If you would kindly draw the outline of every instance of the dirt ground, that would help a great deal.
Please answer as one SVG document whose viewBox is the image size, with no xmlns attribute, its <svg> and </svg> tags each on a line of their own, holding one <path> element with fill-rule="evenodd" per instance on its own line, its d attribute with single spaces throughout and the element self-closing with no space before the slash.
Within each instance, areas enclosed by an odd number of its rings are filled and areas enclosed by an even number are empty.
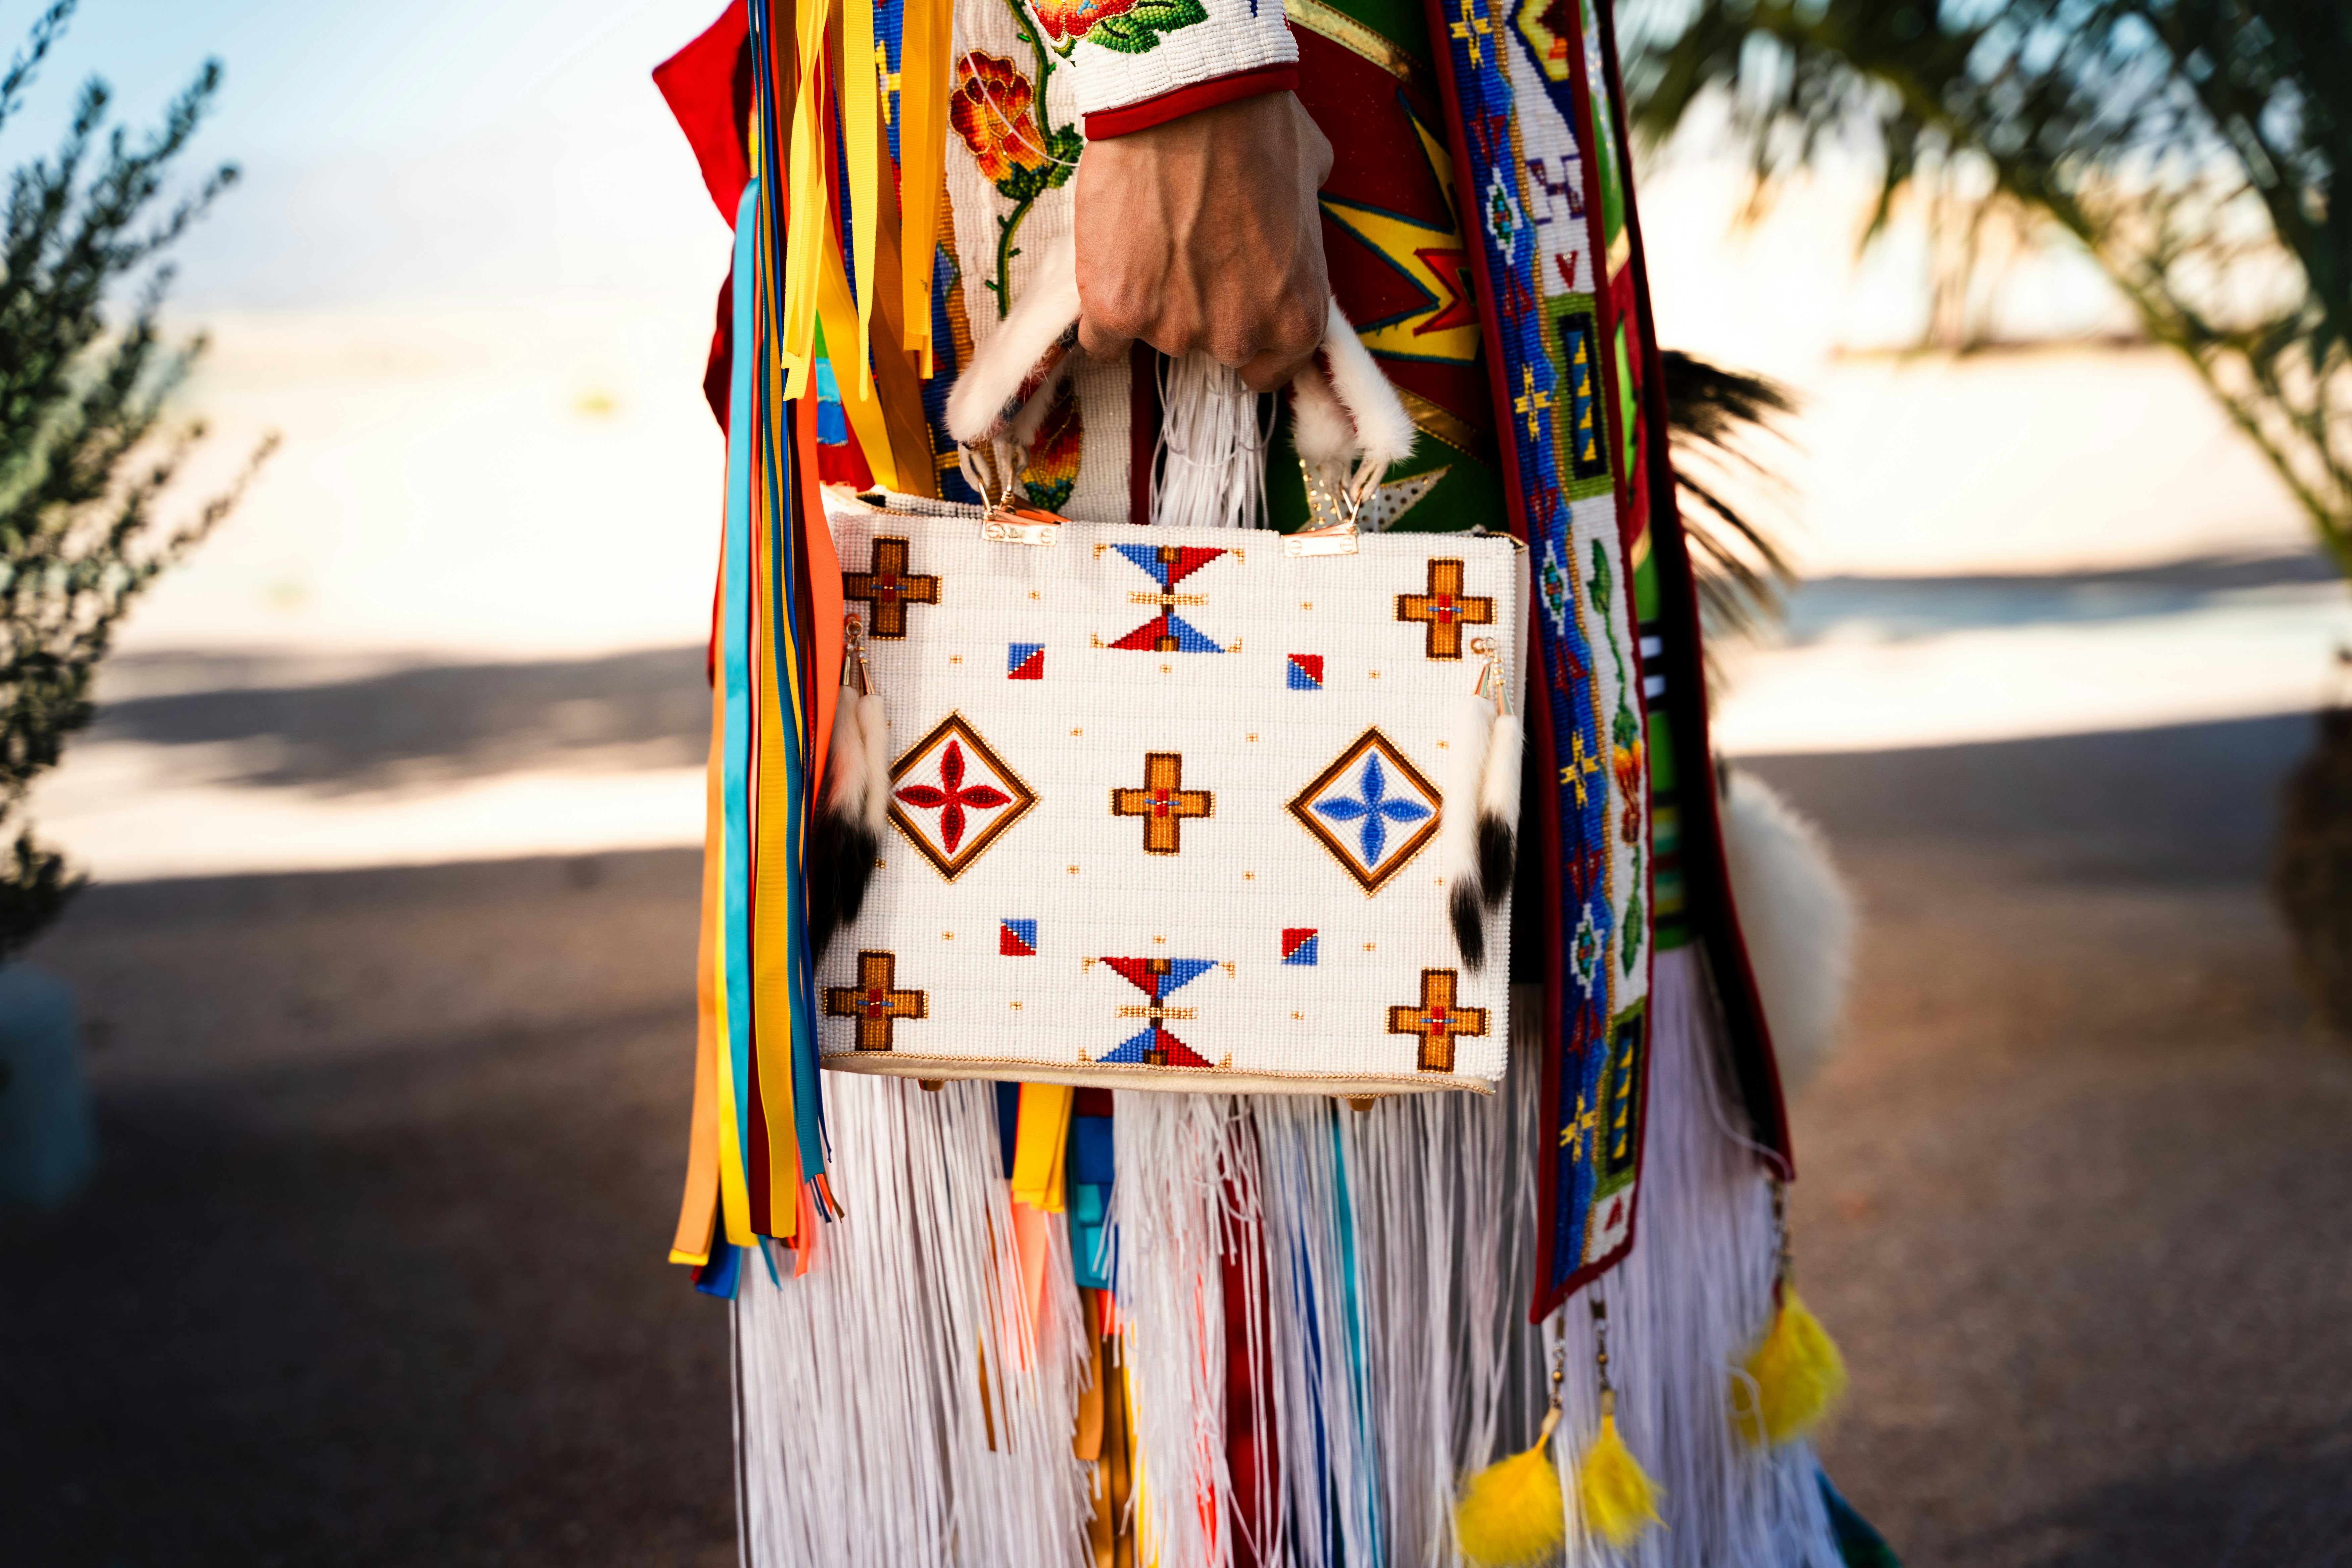
<svg viewBox="0 0 2352 1568">
<path fill-rule="evenodd" d="M 0 1229 L 0 1564 L 729 1564 L 732 1560 L 724 1317 L 662 1263 L 685 1125 L 696 865 L 682 854 L 434 868 L 96 889 L 37 952 L 86 998 L 104 1151 L 97 1185 L 62 1215 Z M 1757 763 L 1828 827 L 1867 909 L 1855 1024 L 1844 1053 L 1799 1106 L 1798 1241 L 1804 1287 L 1853 1365 L 1853 1398 L 1825 1446 L 1834 1475 L 1916 1568 L 2345 1564 L 2352 1552 L 2352 1051 L 2318 1039 L 2295 999 L 2259 879 L 2277 776 L 2305 744 L 2303 720 L 2270 720 L 2111 736 Z"/>
</svg>

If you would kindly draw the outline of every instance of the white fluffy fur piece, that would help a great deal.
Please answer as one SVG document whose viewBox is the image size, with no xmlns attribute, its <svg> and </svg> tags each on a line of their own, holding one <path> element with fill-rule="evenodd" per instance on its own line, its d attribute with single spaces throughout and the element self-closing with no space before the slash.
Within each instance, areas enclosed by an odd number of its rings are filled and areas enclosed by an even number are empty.
<svg viewBox="0 0 2352 1568">
<path fill-rule="evenodd" d="M 832 812 L 845 816 L 857 816 L 865 808 L 869 775 L 869 754 L 859 728 L 859 695 L 854 686 L 845 682 L 840 689 L 828 752 L 825 805 Z"/>
<path fill-rule="evenodd" d="M 1381 373 L 1334 299 L 1328 305 L 1323 348 L 1330 368 L 1332 389 L 1349 416 L 1363 459 L 1368 465 L 1382 470 L 1409 455 L 1415 441 L 1415 429 L 1392 384 Z"/>
<path fill-rule="evenodd" d="M 1347 414 L 1320 369 L 1311 364 L 1294 378 L 1291 388 L 1293 395 L 1293 442 L 1299 457 L 1310 470 L 1319 472 L 1335 468 L 1342 472 L 1354 462 L 1355 430 Z"/>
<path fill-rule="evenodd" d="M 863 753 L 866 794 L 863 804 L 866 825 L 879 839 L 886 830 L 890 800 L 891 742 L 886 709 L 880 695 L 869 692 L 855 702 L 858 745 Z M 843 693 L 844 711 L 847 712 L 850 691 L 845 687 Z M 841 725 L 836 722 L 835 745 L 842 744 Z"/>
<path fill-rule="evenodd" d="M 946 410 L 949 431 L 961 443 L 972 446 L 989 438 L 1024 380 L 1080 315 L 1074 237 L 1065 236 L 1053 242 L 1033 282 L 987 342 L 977 349 L 950 395 Z"/>
<path fill-rule="evenodd" d="M 1723 805 L 1723 833 L 1736 907 L 1772 1040 L 1784 1093 L 1793 1096 L 1814 1078 L 1836 1048 L 1851 985 L 1855 911 L 1852 896 L 1837 871 L 1819 829 L 1755 775 L 1735 769 L 1729 773 Z"/>
</svg>

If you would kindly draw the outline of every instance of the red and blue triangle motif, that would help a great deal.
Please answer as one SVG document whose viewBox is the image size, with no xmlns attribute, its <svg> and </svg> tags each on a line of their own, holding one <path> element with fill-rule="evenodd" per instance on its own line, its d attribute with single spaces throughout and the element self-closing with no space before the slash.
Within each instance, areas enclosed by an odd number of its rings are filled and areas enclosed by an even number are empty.
<svg viewBox="0 0 2352 1568">
<path fill-rule="evenodd" d="M 1214 1066 L 1164 1027 L 1163 1006 L 1168 996 L 1219 964 L 1214 961 L 1200 959 L 1159 959 L 1105 957 L 1102 962 L 1148 997 L 1149 1005 L 1138 1011 L 1150 1020 L 1149 1027 L 1123 1041 L 1097 1061 L 1103 1064 L 1164 1067 L 1211 1068 Z"/>
<path fill-rule="evenodd" d="M 1160 588 L 1157 595 L 1137 595 L 1145 602 L 1158 601 L 1161 613 L 1106 646 L 1126 651 L 1220 653 L 1227 650 L 1175 613 L 1179 598 L 1197 601 L 1198 595 L 1177 595 L 1176 586 L 1206 564 L 1229 552 L 1221 548 L 1158 546 L 1120 542 L 1113 547 L 1119 554 L 1150 574 Z"/>
</svg>

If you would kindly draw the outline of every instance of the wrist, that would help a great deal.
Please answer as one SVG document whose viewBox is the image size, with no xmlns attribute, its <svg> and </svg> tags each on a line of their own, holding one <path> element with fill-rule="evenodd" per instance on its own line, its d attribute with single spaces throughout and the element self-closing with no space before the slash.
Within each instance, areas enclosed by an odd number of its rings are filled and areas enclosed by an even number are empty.
<svg viewBox="0 0 2352 1568">
<path fill-rule="evenodd" d="M 1295 87 L 1298 46 L 1279 0 L 1027 0 L 1048 40 L 1064 52 L 1072 69 L 1076 108 L 1089 138 L 1133 133 L 1213 105 Z"/>
<path fill-rule="evenodd" d="M 1107 141 L 1153 129 L 1190 116 L 1255 98 L 1294 92 L 1298 85 L 1298 68 L 1295 62 L 1271 64 L 1181 87 L 1136 102 L 1088 113 L 1084 118 L 1084 132 L 1088 142 Z"/>
</svg>

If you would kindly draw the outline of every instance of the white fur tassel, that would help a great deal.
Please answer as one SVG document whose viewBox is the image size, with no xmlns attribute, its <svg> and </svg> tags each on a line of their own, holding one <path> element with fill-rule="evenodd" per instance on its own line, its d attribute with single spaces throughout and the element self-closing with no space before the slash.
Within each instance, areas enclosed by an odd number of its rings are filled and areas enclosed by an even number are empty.
<svg viewBox="0 0 2352 1568">
<path fill-rule="evenodd" d="M 1440 823 L 1440 871 L 1445 884 L 1448 916 L 1465 966 L 1474 973 L 1483 968 L 1486 956 L 1485 912 L 1480 886 L 1481 783 L 1496 719 L 1495 705 L 1485 696 L 1475 691 L 1459 698 L 1451 731 Z"/>
<path fill-rule="evenodd" d="M 1295 377 L 1291 384 L 1293 405 L 1292 437 L 1296 449 L 1306 468 L 1320 476 L 1328 474 L 1342 481 L 1354 458 L 1355 435 L 1353 425 L 1321 371 L 1311 365 Z"/>
<path fill-rule="evenodd" d="M 1477 858 L 1481 887 L 1487 910 L 1498 908 L 1512 884 L 1516 865 L 1516 836 L 1519 815 L 1524 742 L 1523 723 L 1515 713 L 1503 712 L 1494 721 L 1478 793 Z"/>
<path fill-rule="evenodd" d="M 1036 395 L 1054 379 L 1072 343 L 1079 311 L 1074 236 L 1055 240 L 1007 317 L 998 325 L 951 388 L 945 412 L 950 433 L 962 446 L 976 446 L 1013 433 L 1015 420 L 1027 404 L 1036 405 L 1036 416 L 1027 422 L 1031 435 L 1046 399 Z"/>
<path fill-rule="evenodd" d="M 859 710 L 861 696 L 853 681 L 845 679 L 840 689 L 828 752 L 824 808 L 847 818 L 859 819 L 864 814 L 869 782 L 870 754 L 862 738 Z"/>
<path fill-rule="evenodd" d="M 863 818 L 878 847 L 887 826 L 891 795 L 891 742 L 886 708 L 878 693 L 868 692 L 856 701 L 857 743 L 863 752 L 866 788 L 863 802 Z M 838 724 L 835 744 L 840 744 Z M 845 704 L 849 693 L 845 688 Z"/>
<path fill-rule="evenodd" d="M 1379 473 L 1410 455 L 1415 441 L 1416 430 L 1395 392 L 1333 299 L 1328 305 L 1324 349 L 1335 394 L 1350 416 L 1365 468 Z"/>
<path fill-rule="evenodd" d="M 874 796 L 887 795 L 887 752 L 884 744 L 878 783 L 873 750 L 863 732 L 862 704 L 877 702 L 877 698 L 861 696 L 846 680 L 840 690 L 827 757 L 824 794 L 808 848 L 807 905 L 812 957 L 821 960 L 835 932 L 855 921 L 861 910 L 880 843 L 880 827 L 870 810 Z"/>
</svg>

